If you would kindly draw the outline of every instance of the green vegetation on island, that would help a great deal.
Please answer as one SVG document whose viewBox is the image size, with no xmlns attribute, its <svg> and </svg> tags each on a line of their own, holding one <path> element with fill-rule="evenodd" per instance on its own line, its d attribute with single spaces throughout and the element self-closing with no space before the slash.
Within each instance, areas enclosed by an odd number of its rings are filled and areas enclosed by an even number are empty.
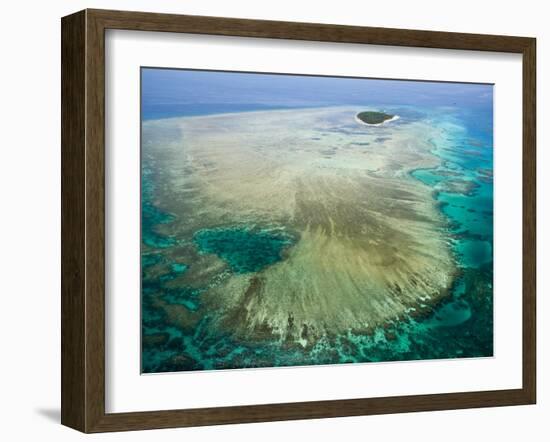
<svg viewBox="0 0 550 442">
<path fill-rule="evenodd" d="M 392 115 L 382 112 L 369 111 L 365 111 L 357 114 L 357 118 L 363 122 L 367 124 L 380 124 L 395 117 Z"/>
</svg>

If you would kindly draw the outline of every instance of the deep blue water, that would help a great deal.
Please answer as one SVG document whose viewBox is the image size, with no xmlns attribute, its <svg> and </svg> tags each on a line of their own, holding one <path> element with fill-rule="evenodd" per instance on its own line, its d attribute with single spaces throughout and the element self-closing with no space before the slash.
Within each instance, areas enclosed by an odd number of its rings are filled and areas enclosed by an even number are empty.
<svg viewBox="0 0 550 442">
<path fill-rule="evenodd" d="M 492 85 L 474 84 L 364 79 L 352 78 L 303 76 L 272 74 L 229 73 L 212 71 L 177 70 L 148 68 L 141 68 L 142 89 L 142 120 L 174 117 L 260 110 L 296 108 L 354 104 L 412 105 L 417 106 L 453 106 L 461 108 L 477 109 L 481 112 L 492 109 Z"/>
<path fill-rule="evenodd" d="M 178 239 L 162 233 L 162 226 L 174 222 L 174 217 L 154 205 L 155 173 L 144 164 L 142 171 L 142 327 L 143 336 L 142 369 L 147 372 L 401 360 L 489 356 L 493 355 L 493 89 L 491 85 L 283 76 L 150 69 L 142 69 L 142 120 L 183 116 L 260 110 L 360 104 L 398 110 L 404 117 L 399 124 L 418 119 L 426 120 L 444 132 L 444 138 L 432 141 L 432 152 L 442 160 L 437 168 L 412 171 L 412 176 L 431 188 L 435 200 L 448 222 L 446 232 L 460 272 L 450 296 L 427 316 L 405 318 L 367 336 L 348 334 L 317 345 L 308 353 L 276 342 L 242 343 L 234 340 L 230 334 L 213 328 L 210 314 L 191 319 L 201 306 L 201 293 L 209 287 L 174 286 L 174 281 L 194 267 L 192 262 L 175 262 L 169 253 L 178 243 Z M 227 263 L 229 271 L 235 274 L 253 272 L 284 258 L 285 250 L 296 241 L 278 232 L 240 226 L 197 231 L 190 241 L 199 253 L 215 253 Z M 158 307 L 158 296 L 167 305 L 183 306 L 179 326 L 169 325 L 164 309 Z"/>
</svg>

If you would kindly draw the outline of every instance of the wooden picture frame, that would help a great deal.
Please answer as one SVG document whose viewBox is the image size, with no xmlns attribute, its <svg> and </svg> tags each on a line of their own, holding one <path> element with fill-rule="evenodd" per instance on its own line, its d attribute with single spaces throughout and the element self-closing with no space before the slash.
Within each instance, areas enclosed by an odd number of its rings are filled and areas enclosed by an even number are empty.
<svg viewBox="0 0 550 442">
<path fill-rule="evenodd" d="M 302 23 L 99 10 L 84 10 L 62 19 L 62 362 L 62 424 L 84 432 L 97 432 L 317 418 L 528 404 L 534 404 L 536 399 L 536 314 L 535 305 L 536 271 L 536 41 L 532 38 Z M 518 53 L 523 57 L 523 384 L 519 389 L 291 403 L 109 414 L 105 412 L 105 78 L 105 29 L 153 31 L 330 42 Z"/>
</svg>

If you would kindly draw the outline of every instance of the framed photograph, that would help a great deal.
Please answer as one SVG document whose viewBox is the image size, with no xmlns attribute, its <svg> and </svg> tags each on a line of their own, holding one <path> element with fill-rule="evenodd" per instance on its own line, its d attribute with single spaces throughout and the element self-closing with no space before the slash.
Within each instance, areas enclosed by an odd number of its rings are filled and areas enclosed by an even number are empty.
<svg viewBox="0 0 550 442">
<path fill-rule="evenodd" d="M 535 38 L 98 10 L 87 10 L 62 18 L 62 423 L 84 432 L 97 432 L 530 404 L 536 401 L 535 288 L 536 275 Z"/>
</svg>

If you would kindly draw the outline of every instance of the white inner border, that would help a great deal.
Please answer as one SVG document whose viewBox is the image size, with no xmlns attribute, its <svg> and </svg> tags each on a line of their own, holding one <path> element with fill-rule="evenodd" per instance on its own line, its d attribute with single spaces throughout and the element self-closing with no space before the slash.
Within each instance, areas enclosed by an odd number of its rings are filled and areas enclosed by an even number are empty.
<svg viewBox="0 0 550 442">
<path fill-rule="evenodd" d="M 425 49 L 180 34 L 109 30 L 106 37 L 106 412 L 122 412 L 386 396 L 516 388 L 521 388 L 522 246 L 522 200 L 521 55 L 466 51 Z M 494 83 L 495 155 L 495 354 L 492 358 L 446 360 L 196 372 L 140 376 L 140 147 L 140 66 L 250 71 Z"/>
</svg>

